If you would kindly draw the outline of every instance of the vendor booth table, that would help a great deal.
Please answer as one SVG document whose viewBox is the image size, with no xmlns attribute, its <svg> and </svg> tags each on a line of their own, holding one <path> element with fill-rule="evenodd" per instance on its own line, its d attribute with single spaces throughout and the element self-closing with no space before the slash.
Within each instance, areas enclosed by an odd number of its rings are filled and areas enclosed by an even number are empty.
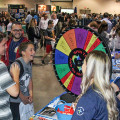
<svg viewBox="0 0 120 120">
<path fill-rule="evenodd" d="M 60 99 L 60 96 L 67 93 L 68 92 L 65 92 L 63 93 L 59 96 L 54 98 L 50 103 L 47 104 L 49 105 L 47 105 L 43 108 L 40 110 L 29 119 L 32 120 L 40 120 L 41 118 L 45 118 L 47 120 L 58 120 L 57 117 L 57 116 L 54 110 L 57 104 Z M 49 110 L 50 112 L 45 111 L 46 108 L 52 108 L 54 108 L 50 110 L 50 109 Z M 44 115 L 43 113 L 44 110 Z M 51 112 L 51 110 L 52 110 L 52 111 Z M 45 114 L 45 112 L 46 112 L 46 113 Z"/>
<path fill-rule="evenodd" d="M 72 95 L 77 96 L 79 95 L 81 91 L 80 86 L 82 78 L 82 66 L 84 59 L 88 53 L 94 50 L 97 50 L 105 52 L 110 58 L 111 60 L 111 54 L 105 41 L 104 40 L 98 33 L 87 27 L 81 26 L 76 26 L 66 29 L 63 33 L 62 32 L 56 40 L 55 46 L 53 54 L 53 65 L 56 76 L 58 80 L 64 89 Z M 57 120 L 57 118 L 56 114 L 53 114 L 51 117 L 46 115 L 46 116 L 42 114 L 42 110 L 43 112 L 45 108 L 50 107 L 54 108 L 59 100 L 59 99 L 61 95 L 52 100 L 46 107 L 41 110 L 37 112 L 34 116 L 29 119 L 32 120 L 38 120 L 42 118 L 45 118 L 45 120 Z"/>
</svg>

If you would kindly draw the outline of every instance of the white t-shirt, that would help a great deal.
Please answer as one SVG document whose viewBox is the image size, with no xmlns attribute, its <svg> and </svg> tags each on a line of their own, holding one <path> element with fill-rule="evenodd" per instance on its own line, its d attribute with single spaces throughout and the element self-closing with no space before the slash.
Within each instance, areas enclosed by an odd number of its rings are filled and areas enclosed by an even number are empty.
<svg viewBox="0 0 120 120">
<path fill-rule="evenodd" d="M 44 20 L 44 18 L 41 18 L 41 20 L 39 24 L 39 29 L 43 29 L 46 30 L 48 26 L 48 23 L 49 19 Z"/>
<path fill-rule="evenodd" d="M 57 24 L 58 22 L 58 19 L 52 19 L 54 24 L 54 28 Z"/>
</svg>

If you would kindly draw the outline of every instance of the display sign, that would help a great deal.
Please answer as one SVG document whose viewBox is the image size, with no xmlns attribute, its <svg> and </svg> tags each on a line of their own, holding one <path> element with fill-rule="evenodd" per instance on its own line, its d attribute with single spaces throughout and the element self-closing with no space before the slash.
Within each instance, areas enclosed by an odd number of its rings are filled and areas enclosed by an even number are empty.
<svg viewBox="0 0 120 120">
<path fill-rule="evenodd" d="M 74 9 L 61 9 L 61 12 L 72 14 L 70 13 L 74 13 Z"/>
<path fill-rule="evenodd" d="M 12 17 L 16 19 L 16 21 L 21 22 L 23 21 L 25 16 L 24 12 L 25 8 L 25 5 L 17 5 L 9 4 L 8 7 L 8 11 Z"/>
<path fill-rule="evenodd" d="M 36 11 L 38 14 L 45 13 L 49 14 L 51 11 L 51 5 L 46 5 L 36 4 Z"/>
<path fill-rule="evenodd" d="M 56 6 L 51 6 L 51 11 L 56 11 Z"/>
<path fill-rule="evenodd" d="M 44 11 L 46 11 L 46 5 L 38 5 L 38 10 L 39 12 Z"/>
</svg>

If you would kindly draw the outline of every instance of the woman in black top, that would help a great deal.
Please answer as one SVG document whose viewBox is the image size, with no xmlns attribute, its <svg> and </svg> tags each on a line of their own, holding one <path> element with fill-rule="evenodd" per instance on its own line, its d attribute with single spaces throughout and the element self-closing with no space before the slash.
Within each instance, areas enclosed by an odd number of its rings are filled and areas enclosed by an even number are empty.
<svg viewBox="0 0 120 120">
<path fill-rule="evenodd" d="M 28 39 L 32 41 L 33 42 L 35 46 L 35 51 L 37 49 L 39 40 L 41 37 L 39 32 L 39 28 L 37 27 L 37 23 L 36 19 L 32 18 L 29 24 L 28 29 Z"/>
</svg>

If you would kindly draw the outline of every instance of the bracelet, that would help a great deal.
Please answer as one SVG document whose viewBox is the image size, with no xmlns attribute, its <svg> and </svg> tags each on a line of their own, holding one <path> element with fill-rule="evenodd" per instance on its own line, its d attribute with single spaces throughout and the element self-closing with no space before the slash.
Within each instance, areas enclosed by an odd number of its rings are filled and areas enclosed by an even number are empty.
<svg viewBox="0 0 120 120">
<path fill-rule="evenodd" d="M 120 91 L 116 91 L 115 93 L 117 97 L 118 95 L 120 92 Z"/>
</svg>

